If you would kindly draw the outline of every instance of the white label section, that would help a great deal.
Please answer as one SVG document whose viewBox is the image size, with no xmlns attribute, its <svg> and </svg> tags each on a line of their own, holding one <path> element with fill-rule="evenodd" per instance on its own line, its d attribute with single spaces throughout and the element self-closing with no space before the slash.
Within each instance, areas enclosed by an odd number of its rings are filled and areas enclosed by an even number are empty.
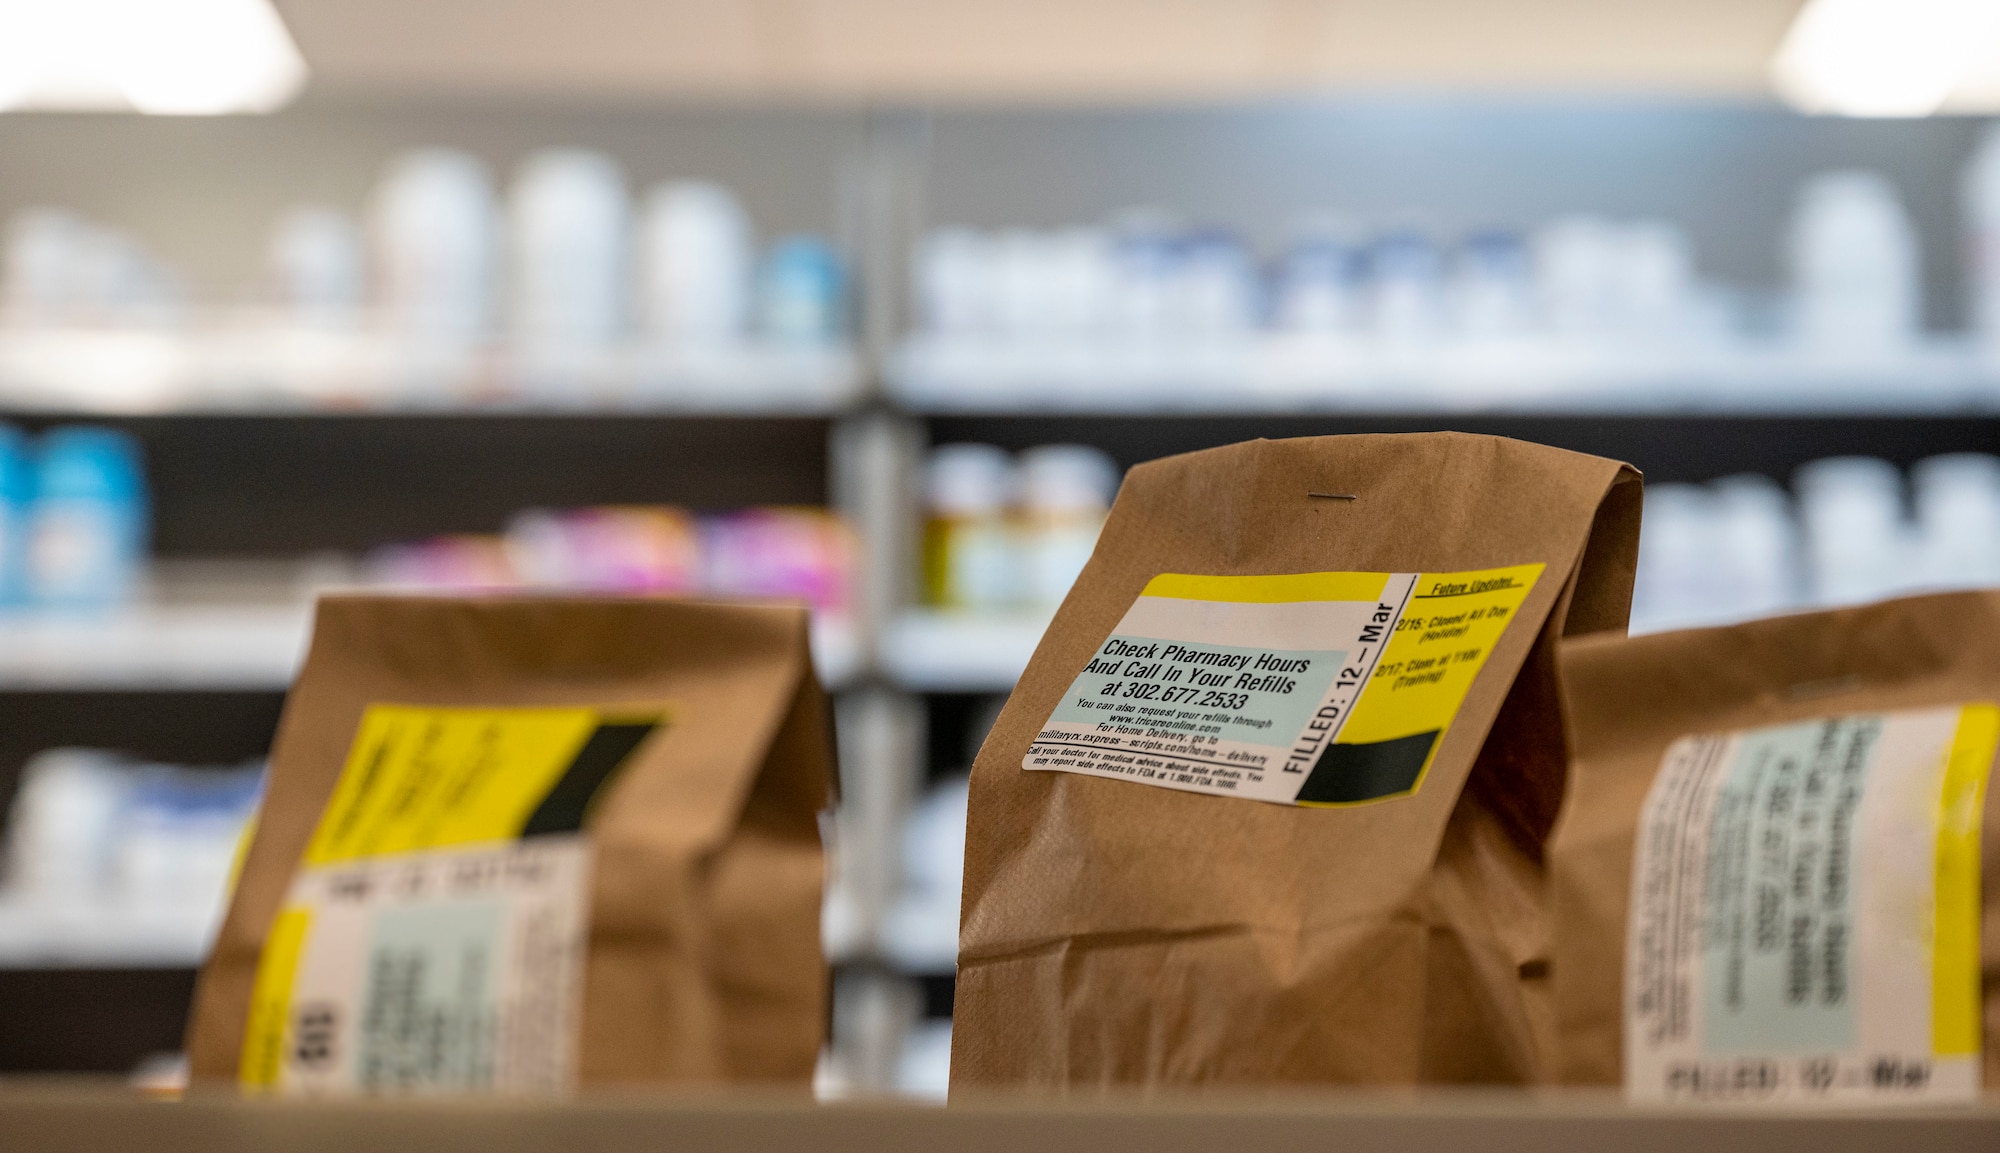
<svg viewBox="0 0 2000 1153">
<path fill-rule="evenodd" d="M 1028 750 L 1022 768 L 1132 780 L 1169 788 L 1289 804 L 1295 800 L 1323 749 L 1342 728 L 1393 634 L 1416 581 L 1416 574 L 1389 574 L 1378 596 L 1370 599 L 1261 602 L 1139 596 L 1074 683 Z"/>
<path fill-rule="evenodd" d="M 504 844 L 380 857 L 300 872 L 287 906 L 308 911 L 310 922 L 292 989 L 280 1091 L 291 1094 L 514 1092 L 551 1094 L 571 1088 L 574 1078 L 591 850 L 582 837 L 555 835 Z"/>
<path fill-rule="evenodd" d="M 1933 958 L 1940 793 L 1961 710 L 1953 708 L 1831 718 L 1746 732 L 1684 738 L 1670 747 L 1644 806 L 1635 849 L 1625 971 L 1625 1060 L 1627 1097 L 1637 1101 L 1916 1103 L 1971 1099 L 1978 1092 L 1978 1056 L 1937 1054 L 1933 1038 Z"/>
</svg>

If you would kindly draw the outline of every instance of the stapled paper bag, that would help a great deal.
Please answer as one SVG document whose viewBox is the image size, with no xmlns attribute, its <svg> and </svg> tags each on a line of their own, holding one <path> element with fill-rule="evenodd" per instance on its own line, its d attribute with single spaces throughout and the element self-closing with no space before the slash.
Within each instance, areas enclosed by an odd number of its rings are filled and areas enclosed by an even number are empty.
<svg viewBox="0 0 2000 1153">
<path fill-rule="evenodd" d="M 1860 607 L 1627 639 L 1583 638 L 1564 646 L 1561 659 L 1573 747 L 1573 784 L 1551 851 L 1555 929 L 1553 963 L 1562 1080 L 1622 1086 L 1635 1101 L 1880 1105 L 1969 1100 L 2000 1079 L 2000 805 L 1988 784 L 2000 735 L 2000 592 L 1974 592 L 1906 598 Z"/>
<path fill-rule="evenodd" d="M 1521 1082 L 1537 1076 L 1549 1039 L 1541 844 L 1560 804 L 1564 763 L 1552 647 L 1561 634 L 1622 629 L 1628 616 L 1640 502 L 1638 474 L 1616 462 L 1494 437 L 1436 433 L 1259 441 L 1155 461 L 1129 472 L 1092 559 L 1052 623 L 973 767 L 953 1046 L 953 1089 L 1268 1083 Z"/>
<path fill-rule="evenodd" d="M 188 1041 L 193 1078 L 282 1093 L 429 1092 L 562 1093 L 578 1086 L 723 1081 L 808 1082 L 823 1038 L 826 979 L 818 941 L 823 862 L 816 814 L 828 803 L 833 771 L 827 710 L 808 658 L 804 609 L 635 599 L 338 597 L 320 602 L 309 656 L 283 712 L 261 813 L 227 917 L 199 985 Z"/>
</svg>

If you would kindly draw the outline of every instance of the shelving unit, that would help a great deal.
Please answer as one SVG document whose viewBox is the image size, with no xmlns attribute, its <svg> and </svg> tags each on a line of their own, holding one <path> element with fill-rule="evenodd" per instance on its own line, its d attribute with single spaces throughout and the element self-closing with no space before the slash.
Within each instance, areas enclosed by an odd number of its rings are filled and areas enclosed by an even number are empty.
<svg viewBox="0 0 2000 1153">
<path fill-rule="evenodd" d="M 1896 357 L 1811 358 L 1774 343 L 1676 350 L 1544 344 L 1401 348 L 1271 338 L 1187 347 L 953 344 L 907 337 L 902 272 L 924 223 L 1083 219 L 1154 194 L 1160 166 L 1126 159 L 1119 180 L 1060 190 L 1024 180 L 1008 126 L 968 118 L 953 137 L 890 113 L 847 135 L 786 127 L 781 146 L 848 149 L 791 198 L 838 200 L 839 228 L 863 282 L 856 349 L 827 352 L 743 348 L 716 353 L 626 351 L 581 361 L 517 351 L 420 351 L 348 335 L 278 334 L 249 318 L 207 318 L 187 337 L 140 331 L 0 334 L 0 418 L 37 428 L 78 420 L 115 424 L 143 442 L 156 499 L 155 549 L 169 566 L 225 557 L 287 560 L 447 532 L 493 531 L 520 507 L 660 502 L 715 509 L 757 504 L 829 504 L 857 526 L 867 566 L 860 613 L 847 629 L 822 626 L 814 646 L 822 677 L 835 688 L 843 777 L 835 864 L 845 903 L 833 1026 L 862 1088 L 886 1087 L 899 1037 L 916 1019 L 949 1015 L 949 964 L 901 965 L 883 945 L 883 925 L 899 885 L 901 821 L 925 784 L 964 767 L 964 747 L 992 696 L 1008 692 L 1038 644 L 1047 619 L 954 617 L 914 605 L 918 477 L 929 445 L 977 440 L 1016 450 L 1054 441 L 1095 444 L 1122 465 L 1256 437 L 1452 429 L 1519 437 L 1633 461 L 1653 480 L 1699 480 L 1750 470 L 1782 479 L 1814 457 L 1863 452 L 1906 464 L 1935 452 L 2000 449 L 2000 363 L 1965 341 L 1938 336 Z M 0 619 L 0 799 L 29 754 L 61 744 L 99 744 L 186 763 L 234 763 L 266 750 L 308 627 L 301 586 L 255 581 L 212 595 L 166 591 L 133 611 L 97 619 Z M 101 1050 L 0 1043 L 0 1068 L 120 1069 L 178 1036 L 195 958 L 184 929 L 125 937 L 97 922 L 54 926 L 0 908 L 0 1008 L 33 1028 L 69 1013 L 110 1039 Z M 1245 175 L 1243 216 L 1276 216 L 1269 189 L 1287 179 L 1320 190 L 1314 172 L 1261 170 Z M 1066 171 L 1108 138 L 1107 115 L 1079 118 L 1054 169 Z M 1237 143 L 1198 133 L 1192 167 L 1230 172 Z M 624 113 L 614 150 L 647 141 L 646 118 Z M 1833 148 L 1812 142 L 1780 157 L 1793 168 Z M 1191 208 L 1213 212 L 1214 188 L 1189 184 Z M 732 155 L 709 139 L 710 162 Z"/>
<path fill-rule="evenodd" d="M 1944 415 L 2000 411 L 2000 357 L 1968 341 L 1933 337 L 1902 351 L 1815 351 L 1776 340 L 1699 340 L 1658 346 L 1549 339 L 1440 342 L 1402 347 L 1364 339 L 1254 334 L 1240 340 L 1199 343 L 1032 343 L 914 338 L 899 349 L 888 370 L 888 393 L 911 410 L 924 413 L 1121 414 L 1505 414 Z"/>
</svg>

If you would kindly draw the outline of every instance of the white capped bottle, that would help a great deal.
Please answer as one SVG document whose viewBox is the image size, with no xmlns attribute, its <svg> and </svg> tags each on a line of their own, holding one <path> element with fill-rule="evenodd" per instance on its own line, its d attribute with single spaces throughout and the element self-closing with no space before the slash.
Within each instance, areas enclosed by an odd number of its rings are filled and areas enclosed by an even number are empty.
<svg viewBox="0 0 2000 1153">
<path fill-rule="evenodd" d="M 1615 300 L 1618 294 L 1618 229 L 1613 223 L 1595 216 L 1580 214 L 1556 218 L 1538 229 L 1532 239 L 1534 274 L 1541 319 L 1553 333 L 1569 338 L 1600 337 L 1615 326 Z"/>
<path fill-rule="evenodd" d="M 1447 288 L 1452 326 L 1458 336 L 1479 339 L 1520 337 L 1532 324 L 1534 287 L 1532 266 L 1525 238 L 1509 230 L 1496 228 L 1478 230 L 1463 238 L 1452 259 Z"/>
<path fill-rule="evenodd" d="M 1724 600 L 1717 621 L 1750 619 L 1797 608 L 1803 597 L 1800 529 L 1789 496 L 1778 484 L 1761 475 L 1747 474 L 1722 478 L 1709 486 L 1715 495 L 1716 535 L 1708 549 L 1712 562 L 1721 570 Z"/>
<path fill-rule="evenodd" d="M 627 329 L 631 211 L 623 172 L 609 155 L 582 149 L 548 149 L 529 156 L 517 172 L 509 199 L 509 251 L 512 292 L 512 321 L 518 338 L 533 345 L 567 348 L 601 347 L 621 337 Z"/>
<path fill-rule="evenodd" d="M 1967 326 L 1989 356 L 2000 357 L 2000 121 L 1988 126 L 1964 171 L 1961 184 L 1961 205 L 1964 216 L 1967 260 Z"/>
<path fill-rule="evenodd" d="M 1788 255 L 1793 278 L 1795 334 L 1808 349 L 1824 353 L 1891 353 L 1909 344 L 1918 333 L 1921 311 L 1920 262 L 1914 229 L 1893 185 L 1879 173 L 1863 170 L 1826 172 L 1810 179 L 1801 190 L 1788 235 Z"/>
<path fill-rule="evenodd" d="M 1021 597 L 1028 607 L 1050 612 L 1060 604 L 1090 558 L 1120 482 L 1121 473 L 1108 455 L 1092 446 L 1051 443 L 1023 451 L 1019 463 L 1019 556 Z"/>
<path fill-rule="evenodd" d="M 1359 227 L 1339 217 L 1321 215 L 1302 220 L 1275 268 L 1271 314 L 1274 326 L 1282 332 L 1323 336 L 1354 333 L 1364 321 L 1365 257 Z"/>
<path fill-rule="evenodd" d="M 1018 601 L 1019 565 L 1008 517 L 1016 482 L 1013 460 L 1005 451 L 993 445 L 964 443 L 941 446 L 932 452 L 927 471 L 927 515 L 923 546 L 924 580 L 927 601 L 940 607 L 981 612 L 1004 611 Z"/>
<path fill-rule="evenodd" d="M 1935 456 L 1918 462 L 1911 470 L 1913 501 L 1920 544 L 1919 559 L 1922 584 L 1928 588 L 1961 588 L 2000 587 L 2000 458 L 1978 452 Z"/>
<path fill-rule="evenodd" d="M 995 244 L 988 235 L 975 229 L 953 227 L 933 230 L 918 247 L 913 274 L 920 325 L 925 332 L 943 338 L 965 338 L 991 334 L 996 325 Z"/>
<path fill-rule="evenodd" d="M 1724 592 L 1713 554 L 1720 520 L 1715 493 L 1705 486 L 1682 483 L 1665 483 L 1646 486 L 1630 631 L 1638 633 L 1713 623 Z"/>
<path fill-rule="evenodd" d="M 373 194 L 369 216 L 370 238 L 385 318 L 392 331 L 422 341 L 467 341 L 482 339 L 490 332 L 497 267 L 498 225 L 491 173 L 483 162 L 470 154 L 446 149 L 423 149 L 404 153 L 393 161 Z"/>
<path fill-rule="evenodd" d="M 1693 249 L 1685 230 L 1670 221 L 1653 219 L 1628 222 L 1615 230 L 1612 275 L 1612 303 L 1614 326 L 1629 336 L 1652 340 L 1671 338 L 1684 330 L 1692 307 L 1694 280 Z"/>
<path fill-rule="evenodd" d="M 1111 240 L 1105 229 L 1076 227 L 1057 231 L 1048 237 L 1045 248 L 1049 322 L 1054 335 L 1063 340 L 1086 340 L 1101 336 L 1112 306 L 1113 276 Z"/>
<path fill-rule="evenodd" d="M 74 905 L 102 899 L 109 884 L 121 813 L 130 789 L 131 772 L 110 753 L 75 748 L 55 748 L 37 754 L 26 764 L 9 815 L 7 886 L 13 899 L 31 903 Z"/>
<path fill-rule="evenodd" d="M 1849 456 L 1815 460 L 1800 469 L 1794 481 L 1805 538 L 1809 582 L 1814 599 L 1824 607 L 1860 603 L 1890 596 L 1912 584 L 1916 566 L 1915 541 L 1903 514 L 1902 476 L 1894 466 L 1881 459 Z"/>
<path fill-rule="evenodd" d="M 16 213 L 7 224 L 5 300 L 7 321 L 18 326 L 56 325 L 76 319 L 82 301 L 81 268 L 91 226 L 75 215 L 61 209 L 33 208 Z"/>
<path fill-rule="evenodd" d="M 744 338 L 749 325 L 756 253 L 753 224 L 737 199 L 727 188 L 707 182 L 683 181 L 655 185 L 646 193 L 640 235 L 640 307 L 643 326 L 649 338 L 672 343 L 729 344 Z"/>
<path fill-rule="evenodd" d="M 1446 313 L 1443 253 L 1433 235 L 1425 227 L 1403 226 L 1388 230 L 1376 237 L 1369 250 L 1369 316 L 1374 335 L 1390 344 L 1419 345 L 1436 340 L 1444 329 Z"/>
<path fill-rule="evenodd" d="M 307 204 L 286 211 L 274 225 L 268 252 L 269 267 L 280 298 L 294 324 L 311 328 L 348 328 L 356 321 L 365 294 L 361 233 L 350 215 L 336 208 Z"/>
</svg>

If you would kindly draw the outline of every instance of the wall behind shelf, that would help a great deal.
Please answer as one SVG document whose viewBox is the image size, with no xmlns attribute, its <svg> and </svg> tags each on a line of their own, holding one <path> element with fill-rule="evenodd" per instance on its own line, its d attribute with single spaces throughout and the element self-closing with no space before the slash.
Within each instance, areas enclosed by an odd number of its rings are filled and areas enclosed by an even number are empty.
<svg viewBox="0 0 2000 1153">
<path fill-rule="evenodd" d="M 264 234 L 284 206 L 308 198 L 359 209 L 388 156 L 414 144 L 451 144 L 481 153 L 504 175 L 530 149 L 563 143 L 605 148 L 625 163 L 635 185 L 672 177 L 718 178 L 736 188 L 766 233 L 803 229 L 841 233 L 844 183 L 877 127 L 920 128 L 927 180 L 918 200 L 931 223 L 1054 225 L 1096 219 L 1119 208 L 1148 203 L 1239 228 L 1269 249 L 1302 210 L 1337 208 L 1369 221 L 1419 220 L 1449 232 L 1492 223 L 1528 225 L 1568 210 L 1671 217 L 1691 228 L 1705 273 L 1766 289 L 1783 282 L 1779 239 L 1799 181 L 1816 171 L 1845 166 L 1879 167 L 1897 181 L 1923 236 L 1929 324 L 1951 328 L 1961 317 L 1957 175 L 1982 126 L 1978 120 L 1864 121 L 1799 116 L 1766 103 L 1567 96 L 1454 96 L 1386 93 L 1166 106 L 867 108 L 857 105 L 662 102 L 597 98 L 311 96 L 272 117 L 191 118 L 19 113 L 0 117 L 0 219 L 29 204 L 69 204 L 134 232 L 193 279 L 198 299 L 244 300 L 262 279 Z"/>
<path fill-rule="evenodd" d="M 147 117 L 119 114 L 11 113 L 0 117 L 0 220 L 29 205 L 63 205 L 132 232 L 191 279 L 197 300 L 237 301 L 252 298 L 262 283 L 267 232 L 281 210 L 308 199 L 359 211 L 389 158 L 404 147 L 445 145 L 472 150 L 492 164 L 503 181 L 516 163 L 534 148 L 571 144 L 605 149 L 622 161 L 635 188 L 673 177 L 713 179 L 732 185 L 766 235 L 789 231 L 838 232 L 840 165 L 862 143 L 866 121 L 858 111 L 787 110 L 550 100 L 443 98 L 377 101 L 309 98 L 273 116 Z"/>
<path fill-rule="evenodd" d="M 1880 121 L 1804 117 L 1761 102 L 1666 101 L 1624 97 L 1383 97 L 1133 110 L 942 111 L 931 119 L 927 215 L 936 223 L 1048 226 L 1090 220 L 1129 205 L 1155 205 L 1244 230 L 1265 249 L 1278 244 L 1300 211 L 1337 208 L 1367 223 L 1425 222 L 1449 233 L 1486 224 L 1531 225 L 1561 212 L 1665 216 L 1689 227 L 1703 272 L 1723 280 L 1768 288 L 1783 283 L 1780 241 L 1799 181 L 1822 169 L 1877 167 L 1897 183 L 1923 237 L 1929 324 L 1937 328 L 1958 325 L 1961 265 L 1956 181 L 1983 124 L 1968 118 Z"/>
</svg>

